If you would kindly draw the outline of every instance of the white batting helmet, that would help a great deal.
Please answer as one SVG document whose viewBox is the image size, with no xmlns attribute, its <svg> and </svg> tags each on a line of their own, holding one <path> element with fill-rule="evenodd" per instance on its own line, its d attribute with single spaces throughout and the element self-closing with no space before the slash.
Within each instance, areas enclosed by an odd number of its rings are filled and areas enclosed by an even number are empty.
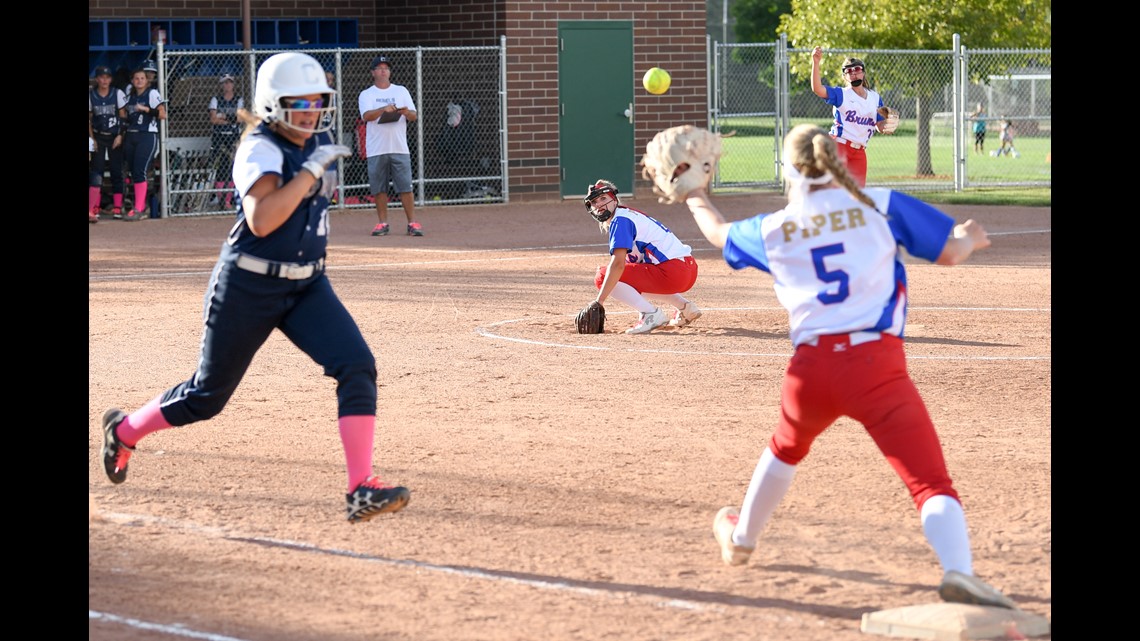
<svg viewBox="0 0 1140 641">
<path fill-rule="evenodd" d="M 254 101 L 254 110 L 257 116 L 268 122 L 280 122 L 285 126 L 309 133 L 318 133 L 331 129 L 333 120 L 330 116 L 335 112 L 334 98 L 337 92 L 328 85 L 323 67 L 316 59 L 307 54 L 299 52 L 287 52 L 273 55 L 262 63 L 257 74 Z M 285 116 L 288 112 L 299 111 L 282 105 L 282 99 L 289 96 L 302 96 L 311 94 L 322 94 L 322 107 L 304 110 L 321 112 L 317 129 L 300 128 L 289 123 Z"/>
</svg>

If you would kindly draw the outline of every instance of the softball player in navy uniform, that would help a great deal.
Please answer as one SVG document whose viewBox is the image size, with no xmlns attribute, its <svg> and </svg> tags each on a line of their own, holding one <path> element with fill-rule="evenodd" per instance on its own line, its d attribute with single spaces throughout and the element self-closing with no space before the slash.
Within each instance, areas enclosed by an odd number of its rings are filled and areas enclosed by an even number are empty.
<svg viewBox="0 0 1140 641">
<path fill-rule="evenodd" d="M 127 103 L 125 93 L 111 86 L 112 74 L 110 67 L 100 66 L 95 71 L 97 86 L 89 90 L 89 134 L 96 145 L 90 163 L 89 188 L 89 222 L 98 222 L 105 171 L 109 168 L 112 193 L 113 213 L 121 213 L 124 186 L 123 173 L 123 134 L 125 127 L 123 110 Z"/>
<path fill-rule="evenodd" d="M 151 86 L 146 73 L 142 68 L 135 71 L 132 77 L 132 89 L 127 96 L 126 113 L 127 122 L 124 149 L 124 156 L 129 168 L 134 194 L 132 210 L 123 214 L 122 219 L 126 221 L 134 221 L 142 219 L 147 208 L 148 173 L 159 148 L 159 128 L 158 121 L 166 118 L 165 102 L 155 87 Z"/>
<path fill-rule="evenodd" d="M 643 212 L 620 204 L 616 186 L 608 180 L 599 180 L 590 186 L 584 200 L 587 211 L 599 224 L 601 231 L 609 237 L 609 266 L 598 266 L 594 282 L 598 290 L 596 301 L 603 306 L 609 295 L 639 311 L 638 323 L 625 331 L 631 334 L 646 333 L 666 324 L 676 327 L 686 326 L 701 316 L 702 311 L 680 294 L 692 288 L 697 278 L 698 267 L 690 247 L 684 244 L 665 226 Z M 663 310 L 647 300 L 646 294 L 665 301 L 675 308 L 672 319 Z"/>
<path fill-rule="evenodd" d="M 784 374 L 778 424 L 754 471 L 741 508 L 723 507 L 714 518 L 714 534 L 726 565 L 746 564 L 764 527 L 789 488 L 798 465 L 807 455 L 815 439 L 842 415 L 860 422 L 904 483 L 920 515 L 923 531 L 944 572 L 939 594 L 946 601 L 1014 608 L 1014 604 L 997 590 L 973 576 L 970 541 L 964 512 L 946 467 L 938 436 L 921 396 L 907 371 L 903 340 L 907 306 L 907 284 L 903 253 L 941 265 L 956 265 L 991 244 L 983 227 L 971 219 L 957 226 L 948 215 L 905 194 L 886 189 L 860 190 L 845 168 L 829 135 L 815 125 L 799 125 L 789 132 L 784 143 L 785 174 L 788 178 L 788 205 L 778 212 L 727 223 L 702 188 L 689 194 L 686 202 L 701 230 L 733 269 L 755 268 L 773 275 L 776 298 L 787 309 L 794 352 Z"/>
<path fill-rule="evenodd" d="M 307 54 L 292 52 L 272 55 L 259 68 L 254 104 L 256 119 L 240 112 L 249 125 L 235 155 L 234 178 L 241 199 L 236 223 L 222 247 L 206 292 L 204 332 L 198 368 L 189 379 L 170 388 L 130 415 L 114 407 L 104 413 L 102 458 L 107 475 L 114 484 L 126 480 L 129 459 L 141 437 L 156 431 L 206 420 L 222 412 L 257 352 L 276 328 L 337 381 L 338 426 L 347 462 L 347 519 L 352 524 L 403 508 L 411 496 L 407 488 L 387 486 L 371 472 L 377 400 L 376 360 L 354 320 L 335 293 L 324 271 L 329 227 L 328 204 L 336 185 L 335 161 L 352 154 L 350 148 L 334 144 L 319 123 L 334 107 L 335 91 L 327 86 L 321 64 Z"/>
<path fill-rule="evenodd" d="M 224 208 L 228 210 L 233 207 L 233 186 L 232 178 L 233 156 L 240 134 L 240 126 L 237 116 L 238 109 L 244 109 L 244 100 L 235 91 L 235 78 L 229 74 L 223 74 L 219 81 L 221 91 L 210 99 L 207 109 L 212 128 L 211 135 L 211 151 L 213 155 L 215 174 L 214 185 L 219 202 L 224 204 Z"/>
</svg>

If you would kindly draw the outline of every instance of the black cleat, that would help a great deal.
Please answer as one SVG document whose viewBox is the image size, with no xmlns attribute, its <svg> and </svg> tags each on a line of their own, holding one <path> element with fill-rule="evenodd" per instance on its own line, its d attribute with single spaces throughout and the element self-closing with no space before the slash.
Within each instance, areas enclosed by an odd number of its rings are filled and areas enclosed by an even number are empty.
<svg viewBox="0 0 1140 641">
<path fill-rule="evenodd" d="M 116 484 L 120 484 L 126 480 L 128 463 L 131 453 L 136 449 L 122 443 L 114 432 L 117 426 L 127 417 L 126 413 L 117 408 L 110 408 L 103 415 L 103 422 L 104 440 L 102 448 L 102 457 L 106 473 L 111 481 Z"/>
<path fill-rule="evenodd" d="M 346 494 L 347 508 L 347 519 L 350 523 L 354 523 L 367 521 L 380 514 L 400 511 L 410 501 L 410 491 L 404 487 L 397 487 L 385 486 L 378 477 L 373 475 L 369 477 L 356 488 L 352 493 Z"/>
</svg>

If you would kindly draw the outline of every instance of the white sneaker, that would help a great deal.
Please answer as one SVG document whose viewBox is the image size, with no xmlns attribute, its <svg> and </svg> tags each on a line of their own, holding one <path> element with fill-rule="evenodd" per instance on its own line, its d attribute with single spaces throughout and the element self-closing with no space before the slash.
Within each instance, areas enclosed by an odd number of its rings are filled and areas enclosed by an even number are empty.
<svg viewBox="0 0 1140 641">
<path fill-rule="evenodd" d="M 639 313 L 639 322 L 634 326 L 626 330 L 625 333 L 632 334 L 646 333 L 656 328 L 666 324 L 668 322 L 668 318 L 662 309 L 656 308 L 653 312 L 647 313 Z"/>
<path fill-rule="evenodd" d="M 951 570 L 945 574 L 938 591 L 942 600 L 947 602 L 991 606 L 1012 609 L 1018 609 L 1014 602 L 997 590 L 975 577 Z"/>
<path fill-rule="evenodd" d="M 673 317 L 669 322 L 669 325 L 675 327 L 685 327 L 701 317 L 702 312 L 695 304 L 690 301 L 681 308 L 676 311 Z"/>
<path fill-rule="evenodd" d="M 720 509 L 714 519 L 713 529 L 715 537 L 721 549 L 722 561 L 728 565 L 745 565 L 754 549 L 735 544 L 732 540 L 733 533 L 739 518 L 739 510 L 734 507 L 728 506 Z"/>
</svg>

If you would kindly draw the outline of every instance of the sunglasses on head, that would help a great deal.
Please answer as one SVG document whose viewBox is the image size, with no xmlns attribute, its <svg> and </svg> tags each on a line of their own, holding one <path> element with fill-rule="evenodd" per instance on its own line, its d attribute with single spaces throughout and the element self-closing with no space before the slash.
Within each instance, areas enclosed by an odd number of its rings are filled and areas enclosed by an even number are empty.
<svg viewBox="0 0 1140 641">
<path fill-rule="evenodd" d="M 314 110 L 323 108 L 324 104 L 324 100 L 322 99 L 311 100 L 301 99 L 281 99 L 281 104 L 284 108 L 298 110 Z"/>
<path fill-rule="evenodd" d="M 851 66 L 853 67 L 848 67 L 843 70 L 845 74 L 846 73 L 862 72 L 865 69 L 861 66 Z"/>
</svg>

